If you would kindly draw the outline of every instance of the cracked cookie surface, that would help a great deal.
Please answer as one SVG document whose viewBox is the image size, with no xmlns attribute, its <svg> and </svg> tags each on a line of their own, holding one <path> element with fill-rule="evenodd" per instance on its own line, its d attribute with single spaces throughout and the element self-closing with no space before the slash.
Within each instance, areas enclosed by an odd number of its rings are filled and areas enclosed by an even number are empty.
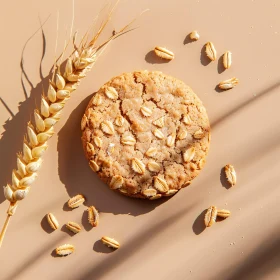
<svg viewBox="0 0 280 280">
<path fill-rule="evenodd" d="M 90 166 L 110 188 L 128 196 L 141 198 L 156 199 L 165 196 L 173 195 L 183 187 L 189 185 L 203 167 L 210 143 L 210 126 L 206 111 L 200 100 L 190 87 L 186 85 L 181 81 L 157 71 L 140 71 L 131 73 L 126 73 L 113 78 L 99 89 L 94 95 L 89 103 L 81 122 L 83 147 Z"/>
</svg>

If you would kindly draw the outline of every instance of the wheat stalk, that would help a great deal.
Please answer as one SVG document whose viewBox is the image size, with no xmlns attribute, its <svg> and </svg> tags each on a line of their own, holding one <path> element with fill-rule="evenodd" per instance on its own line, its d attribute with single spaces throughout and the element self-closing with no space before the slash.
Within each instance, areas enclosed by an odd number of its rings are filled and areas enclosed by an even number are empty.
<svg viewBox="0 0 280 280">
<path fill-rule="evenodd" d="M 30 185 L 34 182 L 37 177 L 37 173 L 41 166 L 42 162 L 42 157 L 48 146 L 47 141 L 51 138 L 54 133 L 54 125 L 58 122 L 61 117 L 61 112 L 70 96 L 72 92 L 76 90 L 81 81 L 91 69 L 104 48 L 108 43 L 117 37 L 131 30 L 129 27 L 134 21 L 134 20 L 110 37 L 100 45 L 97 45 L 97 40 L 109 21 L 115 5 L 110 12 L 107 18 L 93 37 L 91 41 L 86 41 L 87 34 L 83 37 L 78 48 L 75 43 L 76 33 L 73 37 L 73 42 L 74 50 L 67 60 L 65 68 L 62 74 L 60 64 L 55 63 L 52 78 L 49 82 L 47 96 L 42 95 L 40 110 L 36 109 L 34 112 L 34 124 L 28 121 L 27 128 L 27 137 L 24 137 L 23 146 L 23 151 L 17 154 L 17 169 L 12 171 L 12 184 L 7 184 L 4 188 L 4 193 L 5 197 L 10 203 L 7 213 L 7 217 L 0 235 L 0 248 L 3 241 L 10 219 L 14 214 L 18 205 L 18 202 L 24 199 L 30 191 Z"/>
</svg>

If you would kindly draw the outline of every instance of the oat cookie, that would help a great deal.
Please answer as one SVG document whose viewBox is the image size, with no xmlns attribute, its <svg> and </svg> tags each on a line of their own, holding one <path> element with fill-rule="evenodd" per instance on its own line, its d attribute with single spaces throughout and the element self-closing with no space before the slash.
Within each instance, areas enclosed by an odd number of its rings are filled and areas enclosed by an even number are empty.
<svg viewBox="0 0 280 280">
<path fill-rule="evenodd" d="M 181 81 L 157 71 L 140 71 L 131 73 L 125 73 L 112 79 L 104 85 L 100 89 L 93 97 L 89 103 L 82 120 L 82 137 L 83 147 L 90 166 L 107 185 L 112 189 L 128 196 L 141 198 L 154 199 L 172 195 L 182 188 L 188 185 L 198 174 L 204 165 L 206 156 L 208 152 L 210 139 L 210 127 L 207 113 L 200 100 L 190 88 Z M 100 103 L 95 100 L 102 100 Z"/>
</svg>

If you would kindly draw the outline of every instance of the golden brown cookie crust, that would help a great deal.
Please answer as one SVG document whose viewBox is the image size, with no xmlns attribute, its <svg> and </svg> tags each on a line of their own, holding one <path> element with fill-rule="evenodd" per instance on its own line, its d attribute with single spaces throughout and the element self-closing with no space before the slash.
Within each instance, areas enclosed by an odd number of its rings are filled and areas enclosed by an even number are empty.
<svg viewBox="0 0 280 280">
<path fill-rule="evenodd" d="M 113 189 L 129 196 L 134 197 L 154 199 L 175 194 L 181 188 L 187 186 L 196 177 L 203 166 L 208 152 L 210 139 L 210 127 L 207 113 L 200 100 L 189 87 L 181 81 L 157 71 L 139 71 L 131 73 L 125 73 L 110 80 L 95 94 L 89 103 L 82 121 L 82 140 L 85 153 L 91 167 L 105 183 Z"/>
</svg>

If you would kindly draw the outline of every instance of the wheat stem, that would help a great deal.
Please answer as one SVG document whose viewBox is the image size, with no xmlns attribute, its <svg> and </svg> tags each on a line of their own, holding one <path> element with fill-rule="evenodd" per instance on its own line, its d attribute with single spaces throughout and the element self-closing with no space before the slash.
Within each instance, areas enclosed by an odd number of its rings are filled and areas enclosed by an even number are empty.
<svg viewBox="0 0 280 280">
<path fill-rule="evenodd" d="M 112 12 L 115 8 L 114 6 L 105 22 L 101 26 L 98 31 L 90 42 L 80 45 L 80 47 L 73 46 L 74 50 L 67 60 L 64 72 L 60 68 L 61 62 L 60 58 L 65 52 L 65 47 L 60 57 L 55 60 L 53 68 L 53 77 L 49 82 L 47 96 L 44 95 L 44 90 L 42 96 L 40 110 L 36 109 L 34 112 L 35 123 L 28 122 L 27 127 L 27 137 L 24 137 L 23 147 L 23 151 L 17 155 L 17 169 L 12 171 L 12 184 L 7 184 L 4 188 L 4 193 L 5 197 L 10 203 L 8 211 L 8 215 L 0 236 L 0 244 L 2 244 L 9 222 L 10 218 L 15 212 L 18 202 L 26 197 L 30 190 L 30 186 L 35 180 L 37 176 L 37 172 L 40 168 L 42 163 L 42 157 L 48 146 L 47 141 L 51 138 L 54 133 L 54 126 L 61 117 L 61 112 L 64 107 L 66 102 L 71 96 L 72 92 L 76 90 L 82 80 L 91 69 L 102 51 L 110 41 L 130 30 L 129 27 L 133 21 L 107 40 L 99 45 L 95 45 L 98 38 L 104 29 L 110 19 Z"/>
<path fill-rule="evenodd" d="M 5 234 L 8 227 L 9 222 L 11 217 L 11 215 L 7 214 L 7 216 L 1 232 L 0 235 L 0 248 L 1 248 L 2 243 L 4 239 Z"/>
</svg>

